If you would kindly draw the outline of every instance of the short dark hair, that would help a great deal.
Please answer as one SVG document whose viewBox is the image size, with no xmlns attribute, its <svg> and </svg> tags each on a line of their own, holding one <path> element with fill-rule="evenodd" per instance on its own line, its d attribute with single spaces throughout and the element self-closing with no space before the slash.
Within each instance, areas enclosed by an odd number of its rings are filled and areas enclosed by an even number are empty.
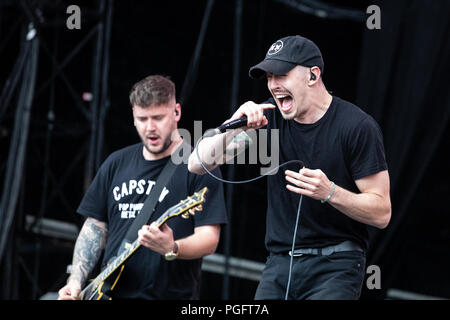
<svg viewBox="0 0 450 320">
<path fill-rule="evenodd" d="M 166 104 L 173 98 L 175 98 L 175 84 L 167 77 L 160 75 L 152 75 L 147 77 L 133 85 L 129 97 L 131 106 L 135 106 L 146 107 L 153 105 L 157 105 Z"/>
</svg>

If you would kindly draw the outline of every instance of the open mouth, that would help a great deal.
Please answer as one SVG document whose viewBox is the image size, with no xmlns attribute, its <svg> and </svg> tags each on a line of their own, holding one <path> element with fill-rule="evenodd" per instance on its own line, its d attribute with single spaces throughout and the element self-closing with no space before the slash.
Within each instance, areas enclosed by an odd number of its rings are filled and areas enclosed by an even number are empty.
<svg viewBox="0 0 450 320">
<path fill-rule="evenodd" d="M 160 139 L 159 136 L 148 136 L 147 139 L 150 143 L 150 144 L 154 145 L 158 143 Z"/>
<path fill-rule="evenodd" d="M 278 105 L 280 109 L 283 113 L 287 113 L 291 111 L 293 107 L 293 99 L 291 95 L 284 93 L 279 93 L 274 95 L 278 103 Z"/>
</svg>

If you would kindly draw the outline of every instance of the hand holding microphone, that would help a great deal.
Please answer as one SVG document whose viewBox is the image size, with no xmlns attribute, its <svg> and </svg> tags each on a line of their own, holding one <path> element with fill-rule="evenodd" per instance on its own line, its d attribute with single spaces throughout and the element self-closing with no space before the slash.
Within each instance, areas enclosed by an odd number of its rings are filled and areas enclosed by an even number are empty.
<svg viewBox="0 0 450 320">
<path fill-rule="evenodd" d="M 268 121 L 264 114 L 264 110 L 276 108 L 271 104 L 257 104 L 251 101 L 250 101 L 243 104 L 233 115 L 230 119 L 220 126 L 214 129 L 207 130 L 203 137 L 211 137 L 217 134 L 222 133 L 229 129 L 243 128 L 243 130 L 254 129 L 258 129 L 267 125 Z"/>
<path fill-rule="evenodd" d="M 237 119 L 226 122 L 220 126 L 216 128 L 207 130 L 203 136 L 204 138 L 213 136 L 220 133 L 224 133 L 227 129 L 234 129 L 243 127 L 247 125 L 247 120 L 248 122 L 247 116 L 244 116 Z"/>
</svg>

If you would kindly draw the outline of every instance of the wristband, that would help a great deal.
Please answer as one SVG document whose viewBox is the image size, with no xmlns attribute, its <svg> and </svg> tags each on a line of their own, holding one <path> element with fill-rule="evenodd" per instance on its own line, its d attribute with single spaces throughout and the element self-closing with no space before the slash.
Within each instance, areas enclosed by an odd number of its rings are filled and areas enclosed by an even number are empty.
<svg viewBox="0 0 450 320">
<path fill-rule="evenodd" d="M 330 194 L 327 196 L 328 197 L 322 200 L 321 201 L 320 199 L 321 203 L 325 203 L 325 202 L 329 201 L 329 200 L 332 196 L 334 194 L 335 188 L 335 183 L 332 181 L 331 180 L 332 186 L 331 184 L 331 189 Z"/>
</svg>

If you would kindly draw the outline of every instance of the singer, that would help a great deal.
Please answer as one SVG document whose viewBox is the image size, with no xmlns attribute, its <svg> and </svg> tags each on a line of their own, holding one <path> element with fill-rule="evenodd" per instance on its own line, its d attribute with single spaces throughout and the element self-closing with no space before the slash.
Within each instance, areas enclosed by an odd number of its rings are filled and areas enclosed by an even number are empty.
<svg viewBox="0 0 450 320">
<path fill-rule="evenodd" d="M 254 299 L 359 299 L 365 272 L 365 257 L 368 246 L 368 225 L 382 229 L 388 225 L 391 215 L 390 186 L 388 168 L 385 157 L 382 132 L 375 120 L 355 105 L 329 93 L 323 81 L 324 63 L 320 50 L 312 41 L 300 36 L 289 36 L 278 40 L 268 49 L 264 60 L 250 69 L 249 74 L 252 79 L 265 76 L 272 98 L 260 105 L 250 101 L 242 104 L 227 122 L 247 116 L 247 123 L 242 130 L 263 128 L 279 129 L 279 164 L 291 160 L 302 160 L 305 164 L 304 168 L 292 167 L 267 177 L 267 188 L 268 202 L 265 246 L 270 253 Z M 198 146 L 200 159 L 218 144 L 228 144 L 234 130 L 201 140 Z M 205 172 L 193 151 L 189 160 L 189 171 L 201 174 Z M 213 169 L 222 162 L 208 163 L 207 169 Z M 293 240 L 294 229 L 297 235 Z"/>
</svg>

